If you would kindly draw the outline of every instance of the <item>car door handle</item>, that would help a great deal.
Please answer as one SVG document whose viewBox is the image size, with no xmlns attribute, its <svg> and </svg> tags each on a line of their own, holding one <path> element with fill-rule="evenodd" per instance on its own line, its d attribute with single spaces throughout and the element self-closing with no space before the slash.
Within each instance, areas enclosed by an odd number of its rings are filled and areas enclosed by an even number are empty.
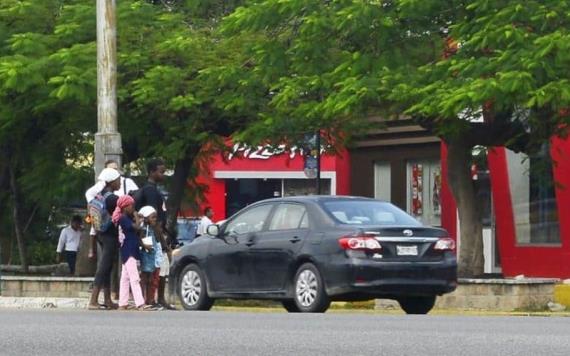
<svg viewBox="0 0 570 356">
<path fill-rule="evenodd" d="M 249 237 L 245 243 L 245 245 L 249 247 L 254 245 L 256 243 L 255 239 L 256 241 L 255 237 L 250 237 L 250 239 Z"/>
<path fill-rule="evenodd" d="M 301 241 L 301 239 L 297 236 L 293 236 L 295 237 L 292 237 L 289 241 L 293 243 L 295 243 Z"/>
</svg>

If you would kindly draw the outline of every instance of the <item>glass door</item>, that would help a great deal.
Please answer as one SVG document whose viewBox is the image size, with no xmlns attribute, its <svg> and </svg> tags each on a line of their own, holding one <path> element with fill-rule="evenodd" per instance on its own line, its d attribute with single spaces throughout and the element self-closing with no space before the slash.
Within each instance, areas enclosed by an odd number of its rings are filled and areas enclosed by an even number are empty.
<svg viewBox="0 0 570 356">
<path fill-rule="evenodd" d="M 407 211 L 413 216 L 425 225 L 437 226 L 441 226 L 441 184 L 442 180 L 441 173 L 441 168 L 439 160 L 415 160 L 407 162 Z"/>
</svg>

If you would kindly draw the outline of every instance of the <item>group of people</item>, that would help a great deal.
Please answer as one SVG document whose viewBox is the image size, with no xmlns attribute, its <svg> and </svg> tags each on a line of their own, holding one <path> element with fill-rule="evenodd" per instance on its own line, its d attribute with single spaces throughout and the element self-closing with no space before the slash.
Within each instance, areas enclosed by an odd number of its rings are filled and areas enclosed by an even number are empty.
<svg viewBox="0 0 570 356">
<path fill-rule="evenodd" d="M 148 179 L 140 190 L 132 180 L 121 176 L 117 162 L 108 160 L 98 178 L 98 182 L 86 192 L 86 199 L 89 203 L 97 196 L 104 196 L 104 206 L 109 215 L 112 223 L 102 231 L 96 231 L 92 228 L 90 236 L 89 258 L 97 258 L 97 244 L 101 252 L 98 262 L 91 296 L 88 308 L 93 310 L 106 309 L 128 309 L 149 310 L 176 309 L 165 299 L 165 289 L 171 255 L 170 239 L 166 232 L 166 210 L 165 199 L 158 186 L 163 181 L 166 168 L 164 162 L 158 158 L 148 161 L 147 168 Z M 118 259 L 120 255 L 121 268 L 118 304 L 111 299 L 111 278 L 114 264 Z M 99 305 L 99 295 L 103 290 L 104 301 Z M 134 307 L 129 304 L 130 294 L 134 300 Z"/>
<path fill-rule="evenodd" d="M 101 199 L 111 223 L 104 229 L 97 231 L 91 225 L 88 257 L 98 260 L 89 307 L 94 310 L 109 309 L 130 309 L 129 299 L 132 294 L 135 309 L 146 310 L 176 309 L 165 299 L 166 285 L 166 278 L 169 272 L 172 249 L 176 239 L 167 233 L 165 195 L 158 186 L 164 181 L 166 168 L 165 163 L 159 159 L 152 159 L 147 164 L 147 181 L 140 189 L 132 179 L 122 176 L 118 163 L 113 160 L 107 161 L 96 182 L 85 194 L 88 205 L 96 198 Z M 58 261 L 62 261 L 64 257 L 68 264 L 70 273 L 75 275 L 75 267 L 81 238 L 83 218 L 75 214 L 68 226 L 62 229 L 57 247 Z M 213 211 L 212 207 L 206 207 L 197 229 L 197 236 L 207 235 L 207 226 L 212 224 Z M 120 264 L 120 279 L 116 278 L 118 287 L 112 288 L 112 276 L 117 277 L 118 273 L 114 273 Z M 99 294 L 103 291 L 103 303 L 99 304 Z M 118 304 L 112 300 L 118 298 Z"/>
</svg>

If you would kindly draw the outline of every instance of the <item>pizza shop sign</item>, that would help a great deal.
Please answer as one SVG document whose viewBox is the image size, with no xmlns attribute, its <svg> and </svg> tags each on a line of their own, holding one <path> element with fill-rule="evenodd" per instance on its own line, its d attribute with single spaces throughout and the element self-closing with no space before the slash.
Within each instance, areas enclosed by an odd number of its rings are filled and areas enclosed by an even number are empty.
<svg viewBox="0 0 570 356">
<path fill-rule="evenodd" d="M 289 148 L 285 145 L 280 145 L 276 147 L 268 146 L 263 146 L 251 147 L 246 145 L 240 144 L 234 144 L 231 153 L 229 153 L 227 159 L 230 160 L 237 156 L 242 158 L 266 160 L 274 156 L 283 154 L 288 153 L 290 159 L 294 159 L 297 155 L 304 156 L 304 152 L 303 148 L 297 146 L 293 146 Z"/>
</svg>

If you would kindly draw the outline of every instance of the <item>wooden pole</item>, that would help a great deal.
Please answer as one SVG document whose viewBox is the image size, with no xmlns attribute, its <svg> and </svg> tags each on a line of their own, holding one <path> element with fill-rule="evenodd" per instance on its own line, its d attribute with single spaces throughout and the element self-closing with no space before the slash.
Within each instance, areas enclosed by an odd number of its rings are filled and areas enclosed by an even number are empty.
<svg viewBox="0 0 570 356">
<path fill-rule="evenodd" d="M 117 161 L 121 166 L 122 151 L 121 136 L 118 131 L 117 114 L 117 100 L 116 89 L 117 69 L 116 20 L 116 0 L 97 0 L 97 70 L 98 74 L 97 78 L 98 126 L 98 131 L 95 136 L 95 172 L 96 177 L 102 169 L 106 160 L 112 159 Z"/>
</svg>

